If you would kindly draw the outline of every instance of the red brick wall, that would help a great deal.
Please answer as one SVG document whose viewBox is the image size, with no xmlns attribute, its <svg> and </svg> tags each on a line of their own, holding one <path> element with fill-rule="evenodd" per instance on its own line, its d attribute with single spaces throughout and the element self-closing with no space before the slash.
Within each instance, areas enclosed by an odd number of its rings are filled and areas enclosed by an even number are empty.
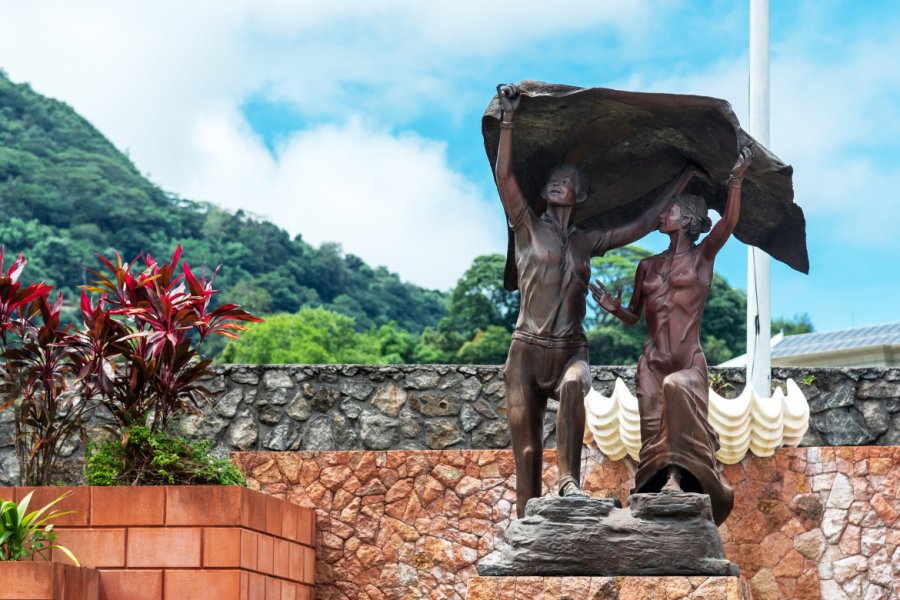
<svg viewBox="0 0 900 600">
<path fill-rule="evenodd" d="M 312 511 L 254 491 L 232 486 L 169 486 L 165 487 L 112 487 L 36 488 L 31 507 L 39 507 L 69 489 L 73 494 L 56 507 L 77 511 L 58 520 L 58 543 L 68 547 L 83 565 L 100 569 L 101 597 L 108 600 L 237 599 L 287 598 L 305 600 L 313 597 L 315 519 Z M 31 488 L 0 488 L 0 497 L 22 498 Z M 68 562 L 64 554 L 54 550 L 53 561 Z"/>
<path fill-rule="evenodd" d="M 0 562 L 0 600 L 17 600 L 21 599 L 38 600 L 62 600 L 66 599 L 95 600 L 99 599 L 99 576 L 97 570 L 56 563 L 24 562 Z"/>
<path fill-rule="evenodd" d="M 465 599 L 467 580 L 475 574 L 475 563 L 492 549 L 498 533 L 504 530 L 514 511 L 514 469 L 510 450 L 475 450 L 467 451 L 423 451 L 248 453 L 237 456 L 254 487 L 317 511 L 316 599 L 445 598 Z M 900 567 L 900 500 L 900 447 L 841 447 L 831 448 L 781 449 L 770 459 L 750 458 L 724 469 L 724 476 L 735 489 L 735 510 L 720 529 L 728 558 L 737 564 L 753 589 L 754 599 L 859 597 L 889 598 Z M 585 488 L 598 497 L 627 497 L 634 468 L 632 461 L 610 462 L 593 450 L 586 456 Z M 544 482 L 552 490 L 556 475 L 554 451 L 545 452 Z"/>
</svg>

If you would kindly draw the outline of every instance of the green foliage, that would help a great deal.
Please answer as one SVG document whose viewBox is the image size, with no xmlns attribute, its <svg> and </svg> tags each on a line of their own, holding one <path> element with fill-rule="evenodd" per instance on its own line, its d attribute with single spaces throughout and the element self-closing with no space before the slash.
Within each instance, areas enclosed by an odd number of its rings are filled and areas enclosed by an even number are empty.
<svg viewBox="0 0 900 600">
<path fill-rule="evenodd" d="M 489 325 L 486 331 L 478 330 L 470 341 L 465 342 L 457 353 L 458 362 L 470 364 L 504 364 L 506 359 L 511 340 L 511 332 L 503 327 L 495 325 Z"/>
<path fill-rule="evenodd" d="M 407 284 L 385 268 L 372 268 L 334 243 L 316 248 L 270 223 L 242 212 L 230 213 L 208 203 L 190 201 L 162 191 L 140 174 L 129 159 L 65 104 L 42 97 L 25 85 L 15 85 L 0 73 L 0 238 L 14 252 L 27 252 L 37 273 L 53 274 L 51 282 L 65 293 L 62 320 L 75 320 L 77 287 L 86 281 L 81 265 L 91 262 L 94 252 L 110 255 L 116 251 L 128 259 L 146 251 L 157 255 L 181 242 L 190 263 L 227 265 L 218 276 L 218 286 L 231 291 L 230 299 L 255 312 L 272 314 L 276 327 L 254 327 L 253 342 L 228 346 L 211 339 L 209 348 L 227 361 L 281 362 L 460 362 L 466 357 L 500 357 L 491 345 L 500 338 L 494 326 L 512 332 L 518 312 L 519 293 L 508 293 L 502 288 L 504 257 L 498 254 L 478 257 L 449 295 Z M 745 298 L 716 275 L 708 299 L 701 336 L 711 357 L 719 358 L 745 352 Z M 588 300 L 587 327 L 591 341 L 592 361 L 608 364 L 635 362 L 644 338 L 643 324 L 627 329 Z M 630 296 L 636 264 L 650 252 L 630 245 L 592 260 L 592 275 L 613 290 L 621 287 L 626 303 Z M 350 318 L 355 337 L 341 324 L 335 341 L 317 338 L 299 321 L 333 320 L 304 311 L 315 307 Z M 301 338 L 297 343 L 284 337 L 296 329 Z"/>
<path fill-rule="evenodd" d="M 500 333 L 501 329 L 511 335 L 518 317 L 520 297 L 518 292 L 508 292 L 503 287 L 505 257 L 499 254 L 476 256 L 472 265 L 458 281 L 451 293 L 446 314 L 435 327 L 423 331 L 414 356 L 418 362 L 447 363 L 474 362 L 485 364 L 497 364 L 505 361 L 505 351 L 500 355 L 496 346 L 503 337 Z M 509 335 L 506 344 L 508 350 Z"/>
<path fill-rule="evenodd" d="M 632 327 L 628 327 L 620 323 L 616 324 L 603 325 L 587 331 L 587 335 L 589 346 L 589 360 L 590 364 L 615 365 L 631 365 L 636 364 L 641 355 L 644 342 L 646 338 L 646 327 L 643 320 L 638 324 Z"/>
<path fill-rule="evenodd" d="M 724 341 L 712 336 L 708 336 L 702 340 L 702 348 L 708 365 L 716 365 L 724 362 L 732 358 L 733 354 L 731 350 Z"/>
<path fill-rule="evenodd" d="M 416 353 L 419 342 L 416 336 L 401 328 L 393 321 L 369 333 L 376 339 L 382 362 L 389 364 L 406 364 L 416 362 Z"/>
<path fill-rule="evenodd" d="M 801 383 L 805 386 L 812 386 L 816 381 L 816 375 L 812 374 L 807 374 L 801 379 Z"/>
<path fill-rule="evenodd" d="M 106 486 L 113 485 L 178 485 L 191 484 L 246 485 L 246 480 L 241 472 L 228 458 L 226 454 L 213 451 L 214 442 L 210 440 L 192 441 L 164 432 L 154 432 L 145 426 L 132 426 L 124 431 L 123 439 L 112 438 L 87 446 L 86 477 L 88 485 Z"/>
<path fill-rule="evenodd" d="M 611 250 L 600 257 L 594 257 L 591 261 L 591 281 L 600 280 L 606 288 L 615 293 L 622 289 L 622 303 L 627 306 L 633 292 L 636 267 L 641 260 L 652 255 L 650 251 L 635 245 L 629 245 L 624 247 Z M 589 299 L 587 306 L 586 326 L 600 326 L 621 324 L 620 321 Z"/>
<path fill-rule="evenodd" d="M 323 306 L 355 318 L 358 332 L 395 322 L 403 329 L 415 333 L 436 324 L 445 313 L 445 294 L 402 282 L 398 276 L 383 268 L 371 268 L 354 255 L 344 255 L 339 244 L 324 244 L 317 249 L 275 225 L 241 212 L 231 213 L 204 202 L 186 200 L 160 190 L 89 123 L 63 103 L 38 95 L 27 84 L 16 85 L 0 72 L 0 238 L 12 252 L 28 254 L 35 272 L 51 276 L 51 283 L 65 294 L 63 321 L 74 320 L 79 288 L 86 281 L 82 265 L 93 263 L 95 252 L 110 256 L 116 251 L 128 260 L 144 252 L 159 256 L 180 243 L 190 264 L 225 265 L 216 283 L 235 294 L 229 299 L 257 313 L 294 313 L 302 306 Z"/>
<path fill-rule="evenodd" d="M 27 512 L 34 492 L 30 492 L 17 504 L 10 500 L 0 500 L 0 561 L 34 560 L 36 556 L 49 560 L 48 550 L 57 549 L 63 552 L 78 566 L 78 561 L 68 548 L 54 544 L 56 537 L 52 521 L 57 518 L 75 512 L 50 510 L 56 504 L 68 496 L 72 492 L 66 492 L 44 506 L 31 512 Z"/>
<path fill-rule="evenodd" d="M 225 362 L 238 363 L 279 364 L 284 363 L 313 364 L 348 363 L 382 363 L 378 339 L 371 335 L 357 332 L 353 318 L 319 307 L 305 307 L 293 314 L 279 314 L 268 317 L 264 322 L 249 326 L 240 339 L 228 342 L 221 357 Z"/>
<path fill-rule="evenodd" d="M 815 332 L 809 313 L 801 313 L 789 318 L 785 317 L 776 318 L 771 321 L 771 328 L 772 334 L 782 332 L 786 335 L 795 335 Z"/>
<path fill-rule="evenodd" d="M 451 329 L 456 332 L 464 339 L 470 339 L 478 330 L 485 331 L 491 326 L 497 326 L 510 331 L 514 329 L 519 310 L 519 292 L 508 292 L 503 287 L 503 276 L 506 258 L 499 254 L 477 256 L 471 265 L 459 280 L 451 294 L 447 314 L 441 325 L 441 329 Z"/>
<path fill-rule="evenodd" d="M 708 373 L 709 387 L 715 392 L 723 396 L 728 393 L 734 390 L 734 386 L 726 380 L 723 373 L 719 372 L 719 373 Z"/>
<path fill-rule="evenodd" d="M 725 278 L 718 274 L 714 273 L 706 305 L 704 309 L 701 331 L 701 338 L 704 344 L 703 348 L 707 353 L 707 344 L 711 344 L 708 355 L 708 364 L 717 364 L 736 355 L 743 354 L 746 348 L 746 297 L 743 291 L 731 287 Z"/>
<path fill-rule="evenodd" d="M 236 342 L 230 342 L 221 356 L 226 362 L 271 363 L 452 363 L 503 364 L 518 311 L 519 294 L 502 290 L 503 258 L 498 254 L 477 257 L 451 293 L 447 314 L 435 327 L 427 327 L 418 336 L 393 321 L 379 327 L 361 328 L 357 320 L 344 316 L 350 312 L 362 315 L 345 300 L 338 300 L 330 306 L 343 305 L 341 311 L 306 307 L 294 314 L 279 314 L 268 318 L 266 323 L 253 326 Z M 717 364 L 744 350 L 745 301 L 742 292 L 730 287 L 723 277 L 715 274 L 702 326 L 703 346 L 710 364 Z M 646 325 L 643 319 L 634 327 L 626 326 L 616 319 L 608 320 L 588 315 L 585 324 L 600 323 L 587 331 L 591 364 L 635 364 L 640 357 L 646 336 Z M 650 253 L 640 247 L 630 246 L 609 253 L 601 260 L 592 262 L 595 274 L 609 286 L 626 288 L 625 300 L 630 297 L 637 262 Z M 589 298 L 588 307 L 596 306 Z"/>
</svg>

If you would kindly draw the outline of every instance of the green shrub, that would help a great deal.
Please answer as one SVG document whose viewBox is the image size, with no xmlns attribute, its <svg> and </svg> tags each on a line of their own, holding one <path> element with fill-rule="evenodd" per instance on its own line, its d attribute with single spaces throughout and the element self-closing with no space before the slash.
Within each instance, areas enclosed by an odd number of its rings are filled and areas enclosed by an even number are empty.
<svg viewBox="0 0 900 600">
<path fill-rule="evenodd" d="M 213 440 L 192 441 L 163 432 L 153 432 L 147 426 L 131 426 L 125 430 L 122 438 L 108 439 L 97 444 L 88 444 L 86 467 L 87 484 L 100 486 L 119 485 L 180 485 L 185 484 L 246 485 L 246 478 L 224 453 L 213 451 Z"/>
<path fill-rule="evenodd" d="M 53 531 L 54 525 L 49 521 L 75 511 L 46 511 L 71 493 L 66 492 L 44 506 L 29 513 L 28 509 L 33 492 L 29 492 L 19 503 L 0 500 L 0 561 L 34 560 L 36 555 L 49 561 L 48 551 L 55 548 L 63 552 L 78 566 L 79 563 L 71 551 L 64 547 L 54 544 L 57 534 Z"/>
</svg>

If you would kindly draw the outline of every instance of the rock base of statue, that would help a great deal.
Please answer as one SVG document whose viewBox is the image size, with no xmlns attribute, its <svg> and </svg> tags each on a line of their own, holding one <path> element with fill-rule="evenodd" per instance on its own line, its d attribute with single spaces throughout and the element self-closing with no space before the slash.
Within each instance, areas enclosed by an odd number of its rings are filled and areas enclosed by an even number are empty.
<svg viewBox="0 0 900 600">
<path fill-rule="evenodd" d="M 488 577 L 477 576 L 468 579 L 467 600 L 520 600 L 524 598 L 538 600 L 635 600 L 678 598 L 685 600 L 752 600 L 749 584 L 737 577 L 715 576 L 645 576 L 623 577 L 552 577 L 548 576 Z"/>
<path fill-rule="evenodd" d="M 688 575 L 739 576 L 738 566 L 725 559 L 722 542 L 713 519 L 708 495 L 680 492 L 649 493 L 630 496 L 627 508 L 620 508 L 616 500 L 553 496 L 533 499 L 528 502 L 525 517 L 511 522 L 498 548 L 477 564 L 478 574 L 484 576 L 568 576 Z"/>
</svg>

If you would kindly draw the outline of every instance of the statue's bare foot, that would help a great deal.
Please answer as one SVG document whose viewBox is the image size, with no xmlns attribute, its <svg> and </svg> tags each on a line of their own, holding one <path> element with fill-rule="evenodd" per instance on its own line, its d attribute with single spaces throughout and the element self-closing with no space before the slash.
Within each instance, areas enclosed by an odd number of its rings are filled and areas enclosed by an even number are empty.
<svg viewBox="0 0 900 600">
<path fill-rule="evenodd" d="M 590 497 L 590 494 L 581 489 L 576 480 L 572 476 L 567 476 L 562 479 L 559 491 L 559 496 L 564 497 Z"/>
<path fill-rule="evenodd" d="M 677 467 L 669 467 L 667 480 L 665 484 L 661 489 L 661 492 L 679 492 L 683 491 L 680 486 L 680 473 Z"/>
</svg>

